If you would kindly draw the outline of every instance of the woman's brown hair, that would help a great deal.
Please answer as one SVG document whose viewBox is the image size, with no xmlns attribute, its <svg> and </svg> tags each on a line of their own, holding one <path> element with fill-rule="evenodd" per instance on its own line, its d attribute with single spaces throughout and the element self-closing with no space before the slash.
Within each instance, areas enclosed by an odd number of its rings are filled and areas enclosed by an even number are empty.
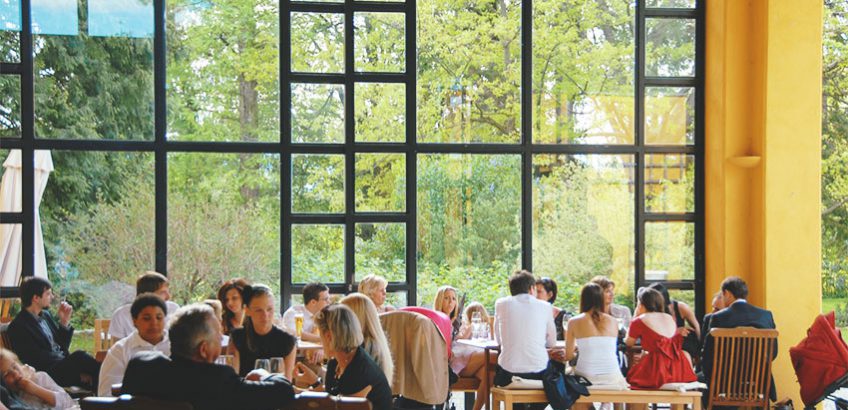
<svg viewBox="0 0 848 410">
<path fill-rule="evenodd" d="M 604 303 L 603 289 L 597 283 L 588 283 L 581 289 L 580 308 L 581 313 L 588 313 L 597 329 L 600 325 Z"/>
</svg>

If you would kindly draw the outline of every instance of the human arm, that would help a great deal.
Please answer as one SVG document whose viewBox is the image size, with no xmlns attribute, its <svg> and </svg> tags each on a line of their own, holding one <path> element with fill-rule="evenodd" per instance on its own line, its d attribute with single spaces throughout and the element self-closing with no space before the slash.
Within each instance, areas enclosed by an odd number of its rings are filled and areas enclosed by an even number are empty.
<svg viewBox="0 0 848 410">
<path fill-rule="evenodd" d="M 641 337 L 642 333 L 642 322 L 638 318 L 632 321 L 628 329 L 628 333 L 624 340 L 625 346 L 631 347 L 635 345 L 637 340 Z"/>
<path fill-rule="evenodd" d="M 296 365 L 296 372 L 294 377 L 294 383 L 298 388 L 311 390 L 312 391 L 324 391 L 324 386 L 318 375 L 302 362 L 298 362 Z M 319 383 L 314 387 L 310 387 L 316 384 Z"/>
<path fill-rule="evenodd" d="M 686 322 L 690 325 L 700 341 L 701 338 L 701 330 L 700 325 L 693 309 L 686 304 L 681 302 L 678 302 L 681 314 Z"/>
<path fill-rule="evenodd" d="M 295 370 L 296 357 L 297 353 L 297 346 L 295 346 L 288 355 L 284 356 L 284 373 L 285 377 L 289 380 L 293 380 L 295 374 L 294 370 Z"/>
<path fill-rule="evenodd" d="M 112 384 L 120 383 L 122 382 L 126 364 L 123 360 L 123 347 L 120 343 L 112 346 L 108 352 L 101 366 L 97 392 L 100 397 L 112 397 L 111 388 Z"/>
<path fill-rule="evenodd" d="M 576 355 L 576 344 L 574 332 L 575 324 L 574 319 L 570 319 L 568 323 L 568 329 L 569 329 L 566 333 L 565 360 L 568 361 L 572 360 Z"/>
</svg>

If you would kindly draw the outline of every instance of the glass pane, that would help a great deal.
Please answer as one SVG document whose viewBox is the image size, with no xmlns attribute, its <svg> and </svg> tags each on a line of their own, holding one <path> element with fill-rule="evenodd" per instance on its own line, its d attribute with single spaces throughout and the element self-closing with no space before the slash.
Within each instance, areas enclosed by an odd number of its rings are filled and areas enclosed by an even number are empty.
<svg viewBox="0 0 848 410">
<path fill-rule="evenodd" d="M 689 306 L 694 309 L 696 307 L 695 302 L 695 290 L 687 290 L 669 289 L 669 294 L 670 298 L 674 301 L 680 301 L 685 303 Z"/>
<path fill-rule="evenodd" d="M 344 57 L 344 14 L 291 12 L 291 70 L 294 72 L 343 73 L 345 68 Z"/>
<path fill-rule="evenodd" d="M 401 83 L 355 83 L 355 133 L 357 142 L 406 142 L 406 85 Z"/>
<path fill-rule="evenodd" d="M 695 20 L 690 19 L 648 18 L 646 22 L 646 55 L 645 70 L 646 76 L 675 77 L 690 77 L 695 75 Z"/>
<path fill-rule="evenodd" d="M 345 164 L 343 155 L 298 154 L 292 156 L 292 213 L 341 213 L 345 211 L 344 175 Z"/>
<path fill-rule="evenodd" d="M 633 190 L 635 157 L 631 155 L 562 155 L 545 154 L 533 156 L 533 240 L 534 274 L 555 278 L 560 288 L 557 303 L 569 309 L 579 307 L 580 286 L 596 275 L 608 275 L 616 284 L 616 292 L 622 300 L 634 300 L 632 282 L 635 260 L 634 210 L 635 198 Z"/>
<path fill-rule="evenodd" d="M 520 49 L 520 0 L 506 0 L 495 3 L 482 1 L 450 2 L 435 0 L 422 0 L 417 2 L 418 34 L 417 97 L 418 139 L 422 142 L 445 143 L 518 143 L 520 139 L 520 74 L 521 68 Z"/>
<path fill-rule="evenodd" d="M 278 32 L 279 20 L 277 3 L 264 0 L 244 0 L 238 7 L 219 2 L 179 0 L 175 2 L 167 1 L 166 23 L 168 34 L 167 79 L 168 139 L 184 141 L 206 141 L 273 142 L 279 141 L 279 39 Z"/>
<path fill-rule="evenodd" d="M 561 0 L 540 0 L 533 3 L 534 22 L 533 31 L 533 139 L 535 143 L 558 144 L 566 143 L 583 144 L 633 144 L 635 127 L 634 114 L 634 58 L 635 42 L 633 28 L 635 21 L 635 2 L 600 2 L 593 0 L 569 0 L 565 6 Z"/>
<path fill-rule="evenodd" d="M 405 212 L 406 182 L 406 169 L 405 154 L 371 153 L 373 154 L 359 153 L 355 157 L 356 171 L 355 180 L 356 202 L 356 212 Z"/>
<path fill-rule="evenodd" d="M 88 0 L 88 31 L 90 36 L 149 37 L 153 37 L 153 3 L 148 0 Z"/>
<path fill-rule="evenodd" d="M 132 302 L 135 296 L 135 283 L 138 276 L 146 271 L 155 269 L 155 204 L 154 153 L 86 151 L 52 151 L 49 157 L 36 158 L 36 168 L 48 169 L 51 162 L 54 170 L 48 177 L 39 207 L 47 271 L 55 292 L 66 298 L 74 307 L 71 323 L 78 329 L 93 329 L 94 318 L 108 318 L 118 306 Z M 91 350 L 94 343 L 89 339 L 74 337 L 73 347 Z"/>
<path fill-rule="evenodd" d="M 694 130 L 695 122 L 695 92 L 693 87 L 647 87 L 646 91 L 645 104 L 645 124 L 646 144 L 670 145 L 695 144 Z"/>
<path fill-rule="evenodd" d="M 405 72 L 405 14 L 401 13 L 354 12 L 354 34 L 355 72 Z"/>
<path fill-rule="evenodd" d="M 3 249 L 3 252 L 0 256 L 0 264 L 4 269 L 9 269 L 8 272 L 9 277 L 0 277 L 0 286 L 17 286 L 19 282 L 22 269 L 22 224 L 6 224 L 4 223 L 0 225 L 0 238 L 17 238 L 9 242 L 9 249 Z M 6 260 L 11 257 L 14 260 Z"/>
<path fill-rule="evenodd" d="M 91 36 L 86 29 L 78 33 L 76 29 L 77 19 L 68 17 L 77 15 L 77 0 L 71 0 L 68 6 L 64 0 L 41 0 L 39 6 L 43 15 L 44 28 L 33 38 L 34 56 L 34 81 L 35 137 L 40 138 L 131 140 L 150 140 L 154 139 L 153 36 L 134 37 L 114 36 Z M 130 16 L 122 27 L 152 26 L 152 20 L 145 21 L 143 16 Z M 116 26 L 106 24 L 100 34 L 105 34 Z M 33 19 L 35 25 L 37 4 L 33 1 Z M 64 27 L 69 21 L 73 23 L 73 31 Z M 104 23 L 111 16 L 101 16 L 100 23 Z M 92 16 L 92 25 L 99 17 Z M 145 18 L 152 19 L 152 11 Z M 148 4 L 138 7 L 153 8 Z M 104 0 L 100 4 L 113 4 Z"/>
<path fill-rule="evenodd" d="M 645 158 L 645 192 L 646 200 L 645 207 L 647 212 L 670 213 L 694 212 L 694 175 L 695 159 L 693 155 L 668 154 L 647 154 Z"/>
<path fill-rule="evenodd" d="M 344 283 L 344 233 L 345 229 L 343 225 L 292 225 L 292 283 L 320 282 L 325 283 Z"/>
<path fill-rule="evenodd" d="M 20 138 L 22 130 L 21 127 L 21 78 L 17 75 L 0 75 L 0 137 Z"/>
<path fill-rule="evenodd" d="M 31 0 L 32 26 L 32 31 L 35 34 L 50 35 L 62 35 L 75 36 L 79 34 L 77 0 Z"/>
<path fill-rule="evenodd" d="M 646 277 L 650 277 L 661 281 L 694 280 L 694 250 L 695 228 L 694 223 L 684 222 L 648 222 L 645 226 L 645 247 L 646 251 L 645 272 Z"/>
<path fill-rule="evenodd" d="M 345 139 L 345 123 L 344 104 L 345 98 L 344 85 L 320 84 L 291 84 L 291 138 L 293 143 L 343 143 Z"/>
<path fill-rule="evenodd" d="M 363 223 L 356 224 L 355 261 L 355 281 L 358 282 L 368 274 L 375 274 L 383 276 L 390 282 L 405 282 L 406 274 L 405 254 L 406 250 L 406 225 L 402 223 Z"/>
<path fill-rule="evenodd" d="M 393 306 L 398 308 L 408 306 L 407 291 L 398 291 L 392 292 L 387 293 L 386 304 Z"/>
<path fill-rule="evenodd" d="M 20 62 L 20 41 L 21 19 L 21 4 L 20 0 L 0 0 L 0 62 L 16 63 Z"/>
<path fill-rule="evenodd" d="M 646 7 L 651 8 L 696 8 L 696 0 L 647 0 Z"/>
<path fill-rule="evenodd" d="M 521 206 L 521 160 L 520 155 L 432 154 L 419 155 L 417 176 L 418 222 L 418 300 L 423 304 L 431 303 L 439 286 L 451 284 L 492 309 L 495 299 L 508 293 L 507 278 L 520 264 L 521 236 L 520 214 Z"/>
<path fill-rule="evenodd" d="M 21 0 L 0 0 L 0 30 L 21 31 Z"/>
<path fill-rule="evenodd" d="M 168 262 L 172 291 L 183 301 L 201 300 L 215 293 L 220 282 L 236 277 L 249 278 L 250 282 L 272 285 L 279 283 L 280 271 L 280 162 L 278 154 L 241 154 L 173 153 L 168 155 Z"/>
</svg>

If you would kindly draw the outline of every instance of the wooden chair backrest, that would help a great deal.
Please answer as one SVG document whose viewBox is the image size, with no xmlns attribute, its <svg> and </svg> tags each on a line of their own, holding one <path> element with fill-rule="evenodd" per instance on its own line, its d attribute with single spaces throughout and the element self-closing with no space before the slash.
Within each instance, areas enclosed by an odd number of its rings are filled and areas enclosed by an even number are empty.
<svg viewBox="0 0 848 410">
<path fill-rule="evenodd" d="M 95 319 L 94 326 L 94 351 L 95 355 L 100 352 L 104 351 L 108 351 L 112 344 L 112 337 L 108 332 L 110 324 L 110 319 Z"/>
<path fill-rule="evenodd" d="M 13 319 L 11 315 L 11 309 L 14 304 L 20 300 L 17 298 L 0 298 L 0 323 L 8 323 Z"/>
<path fill-rule="evenodd" d="M 0 325 L 0 348 L 6 348 L 4 349 L 12 350 L 11 344 L 8 335 L 8 324 L 4 323 Z"/>
<path fill-rule="evenodd" d="M 738 406 L 768 408 L 772 369 L 772 359 L 775 353 L 778 331 L 773 329 L 758 329 L 750 327 L 740 327 L 725 329 L 711 329 L 710 334 L 714 339 L 714 348 L 712 374 L 709 386 L 709 401 L 708 408 L 715 406 Z"/>
</svg>

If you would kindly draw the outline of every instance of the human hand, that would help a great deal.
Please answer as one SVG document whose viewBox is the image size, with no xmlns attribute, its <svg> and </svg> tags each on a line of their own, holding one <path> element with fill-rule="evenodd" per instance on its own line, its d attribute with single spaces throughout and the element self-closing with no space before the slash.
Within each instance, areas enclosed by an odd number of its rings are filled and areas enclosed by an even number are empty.
<svg viewBox="0 0 848 410">
<path fill-rule="evenodd" d="M 299 387 L 306 387 L 311 385 L 318 381 L 318 377 L 316 373 L 303 363 L 301 362 L 296 362 L 295 378 L 295 384 Z"/>
<path fill-rule="evenodd" d="M 688 335 L 692 330 L 688 328 L 684 327 L 682 327 L 677 329 L 677 334 L 681 335 L 681 337 L 687 337 Z"/>
<path fill-rule="evenodd" d="M 310 364 L 320 364 L 324 358 L 324 354 L 323 350 L 314 350 L 311 355 L 308 356 L 307 359 Z"/>
<path fill-rule="evenodd" d="M 556 349 L 549 349 L 548 352 L 549 358 L 554 361 L 564 362 L 565 360 L 565 353 L 564 349 L 558 348 L 554 348 Z"/>
<path fill-rule="evenodd" d="M 68 302 L 62 301 L 59 306 L 57 314 L 61 325 L 67 327 L 69 324 L 73 310 L 73 308 Z"/>
</svg>

